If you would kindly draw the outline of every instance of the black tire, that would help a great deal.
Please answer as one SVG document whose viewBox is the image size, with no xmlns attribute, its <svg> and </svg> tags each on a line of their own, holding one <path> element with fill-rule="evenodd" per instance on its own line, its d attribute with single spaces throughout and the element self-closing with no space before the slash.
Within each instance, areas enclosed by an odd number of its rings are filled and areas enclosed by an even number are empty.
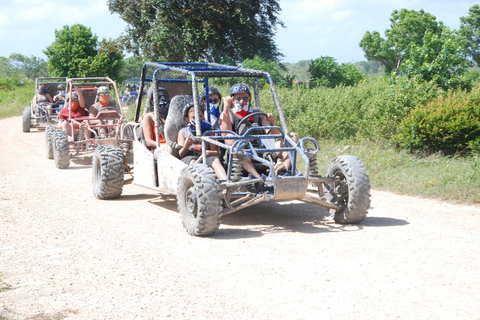
<svg viewBox="0 0 480 320">
<path fill-rule="evenodd" d="M 31 122 L 31 107 L 25 107 L 25 108 L 22 114 L 22 128 L 23 132 L 30 132 Z"/>
<path fill-rule="evenodd" d="M 333 184 L 326 184 L 326 200 L 341 207 L 339 210 L 330 209 L 335 222 L 345 224 L 361 222 L 366 217 L 370 204 L 370 184 L 369 177 L 362 162 L 357 157 L 346 155 L 342 155 L 331 160 L 326 170 L 326 177 L 335 177 L 340 180 Z"/>
<path fill-rule="evenodd" d="M 56 127 L 54 126 L 49 126 L 45 129 L 46 143 L 46 153 L 47 159 L 54 159 L 54 132 L 56 129 Z"/>
<path fill-rule="evenodd" d="M 221 197 L 221 191 L 214 172 L 212 168 L 204 164 L 199 164 L 195 163 L 186 167 L 182 170 L 178 181 L 177 190 L 177 203 L 178 209 L 182 217 L 183 225 L 189 235 L 203 236 L 211 234 L 218 229 L 222 212 Z"/>
<path fill-rule="evenodd" d="M 60 169 L 65 169 L 69 167 L 70 161 L 70 157 L 68 137 L 67 133 L 61 129 L 58 129 L 54 131 L 55 144 L 54 147 L 54 159 L 56 167 Z"/>
<path fill-rule="evenodd" d="M 124 154 L 121 148 L 111 145 L 100 145 L 95 150 L 92 161 L 92 177 L 93 193 L 96 198 L 105 200 L 110 199 L 116 199 L 120 197 L 123 191 L 124 177 Z"/>
</svg>

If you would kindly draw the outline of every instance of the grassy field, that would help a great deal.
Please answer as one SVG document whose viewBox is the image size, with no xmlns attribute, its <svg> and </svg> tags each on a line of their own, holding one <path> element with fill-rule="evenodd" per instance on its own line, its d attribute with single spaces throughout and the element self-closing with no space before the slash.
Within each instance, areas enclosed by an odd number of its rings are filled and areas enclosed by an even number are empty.
<svg viewBox="0 0 480 320">
<path fill-rule="evenodd" d="M 319 98 L 315 98 L 315 92 L 300 88 L 288 89 L 279 89 L 279 95 L 285 111 L 291 131 L 296 131 L 302 136 L 310 135 L 320 140 L 321 151 L 318 155 L 319 171 L 323 173 L 329 161 L 336 156 L 343 154 L 355 155 L 364 162 L 369 173 L 372 187 L 378 190 L 392 191 L 401 194 L 436 198 L 449 201 L 470 204 L 480 204 L 480 154 L 461 157 L 443 156 L 435 154 L 424 156 L 417 156 L 397 148 L 387 139 L 379 139 L 377 143 L 365 138 L 356 140 L 348 139 L 340 141 L 331 138 L 331 134 L 335 129 L 328 129 L 330 133 L 325 135 L 327 139 L 323 140 L 323 132 L 327 132 L 326 117 L 335 117 L 335 112 L 340 112 L 338 105 L 332 104 L 327 111 L 310 110 L 316 99 L 332 101 L 338 99 L 346 109 L 341 111 L 345 116 L 352 108 L 345 97 L 334 97 L 340 92 L 354 99 L 361 109 L 360 100 L 370 99 L 371 108 L 368 122 L 364 122 L 365 127 L 369 122 L 372 128 L 355 128 L 365 135 L 381 129 L 380 134 L 392 135 L 388 130 L 397 120 L 378 116 L 386 112 L 384 101 L 385 97 L 379 97 L 375 100 L 365 92 L 375 90 L 380 91 L 378 83 L 371 87 L 359 87 L 358 91 L 343 88 L 337 91 L 317 89 Z M 20 116 L 25 106 L 28 106 L 34 92 L 34 83 L 28 83 L 13 90 L 3 90 L 0 85 L 0 118 Z M 388 101 L 394 101 L 390 107 L 397 114 L 404 112 L 399 106 L 413 104 L 411 96 L 416 95 L 420 96 L 429 91 L 421 87 L 415 91 L 405 85 L 396 89 L 390 88 L 388 93 L 393 98 Z M 337 127 L 342 128 L 342 118 L 338 117 Z M 266 105 L 266 111 L 273 111 L 273 106 Z M 133 112 L 127 112 L 127 118 L 133 118 Z M 228 92 L 228 88 L 221 87 L 221 92 Z M 268 89 L 262 91 L 262 95 L 268 94 Z M 326 123 L 321 123 L 320 114 Z"/>
</svg>

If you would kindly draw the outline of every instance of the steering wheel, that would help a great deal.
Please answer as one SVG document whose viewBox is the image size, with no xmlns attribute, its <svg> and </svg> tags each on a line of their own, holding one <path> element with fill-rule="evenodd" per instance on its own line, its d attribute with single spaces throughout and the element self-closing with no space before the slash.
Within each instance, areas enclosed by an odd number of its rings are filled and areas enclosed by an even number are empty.
<svg viewBox="0 0 480 320">
<path fill-rule="evenodd" d="M 247 120 L 251 118 L 251 117 L 255 117 L 262 116 L 268 117 L 268 115 L 267 114 L 263 112 L 258 111 L 251 114 L 250 114 L 245 117 L 237 124 L 237 128 L 238 134 L 243 135 L 244 132 L 251 127 L 252 127 L 252 123 L 251 123 Z M 244 128 L 246 129 L 242 129 L 242 126 L 246 127 Z"/>
</svg>

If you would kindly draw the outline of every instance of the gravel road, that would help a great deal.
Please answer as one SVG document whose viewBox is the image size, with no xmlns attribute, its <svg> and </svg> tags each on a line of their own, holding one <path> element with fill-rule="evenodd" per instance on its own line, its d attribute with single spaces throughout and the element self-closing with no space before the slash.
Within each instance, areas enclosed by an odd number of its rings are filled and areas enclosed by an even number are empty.
<svg viewBox="0 0 480 320">
<path fill-rule="evenodd" d="M 480 319 L 480 206 L 465 206 L 372 190 L 372 208 L 364 221 L 357 225 L 340 225 L 333 222 L 326 209 L 299 202 L 267 202 L 224 216 L 219 230 L 211 237 L 189 237 L 182 227 L 174 198 L 161 196 L 147 189 L 127 184 L 119 200 L 103 201 L 93 198 L 91 187 L 91 157 L 75 158 L 69 169 L 59 170 L 45 155 L 45 132 L 34 129 L 29 133 L 21 133 L 21 117 L 0 119 L 0 288 L 11 287 L 0 293 L 0 319 L 314 319 Z"/>
</svg>

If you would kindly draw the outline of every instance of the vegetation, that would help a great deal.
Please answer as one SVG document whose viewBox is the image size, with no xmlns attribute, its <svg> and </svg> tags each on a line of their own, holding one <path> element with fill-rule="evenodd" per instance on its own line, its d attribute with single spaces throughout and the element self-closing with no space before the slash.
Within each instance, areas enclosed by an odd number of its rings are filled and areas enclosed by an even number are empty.
<svg viewBox="0 0 480 320">
<path fill-rule="evenodd" d="M 71 78 L 82 77 L 98 77 L 107 75 L 114 80 L 122 81 L 121 71 L 123 64 L 123 52 L 117 40 L 102 40 L 98 46 L 97 36 L 92 34 L 91 29 L 79 24 L 70 27 L 65 25 L 61 31 L 55 31 L 55 40 L 44 52 L 48 58 L 48 71 L 51 76 L 58 77 L 67 77 Z"/>
<path fill-rule="evenodd" d="M 311 87 L 322 86 L 333 88 L 340 85 L 351 86 L 358 84 L 361 80 L 365 79 L 365 75 L 359 71 L 355 65 L 351 63 L 346 63 L 338 64 L 333 57 L 325 56 L 311 61 L 310 65 L 308 70 L 312 77 L 310 84 Z"/>
<path fill-rule="evenodd" d="M 281 56 L 274 41 L 275 30 L 284 24 L 278 19 L 280 8 L 277 0 L 238 1 L 220 0 L 213 1 L 209 0 L 178 1 L 166 0 L 145 0 L 140 2 L 121 0 L 109 0 L 108 5 L 111 13 L 117 13 L 128 23 L 127 34 L 123 39 L 126 49 L 136 55 L 141 55 L 151 61 L 193 61 L 240 62 L 246 59 L 253 59 L 256 54 L 266 60 L 277 61 Z"/>
</svg>

